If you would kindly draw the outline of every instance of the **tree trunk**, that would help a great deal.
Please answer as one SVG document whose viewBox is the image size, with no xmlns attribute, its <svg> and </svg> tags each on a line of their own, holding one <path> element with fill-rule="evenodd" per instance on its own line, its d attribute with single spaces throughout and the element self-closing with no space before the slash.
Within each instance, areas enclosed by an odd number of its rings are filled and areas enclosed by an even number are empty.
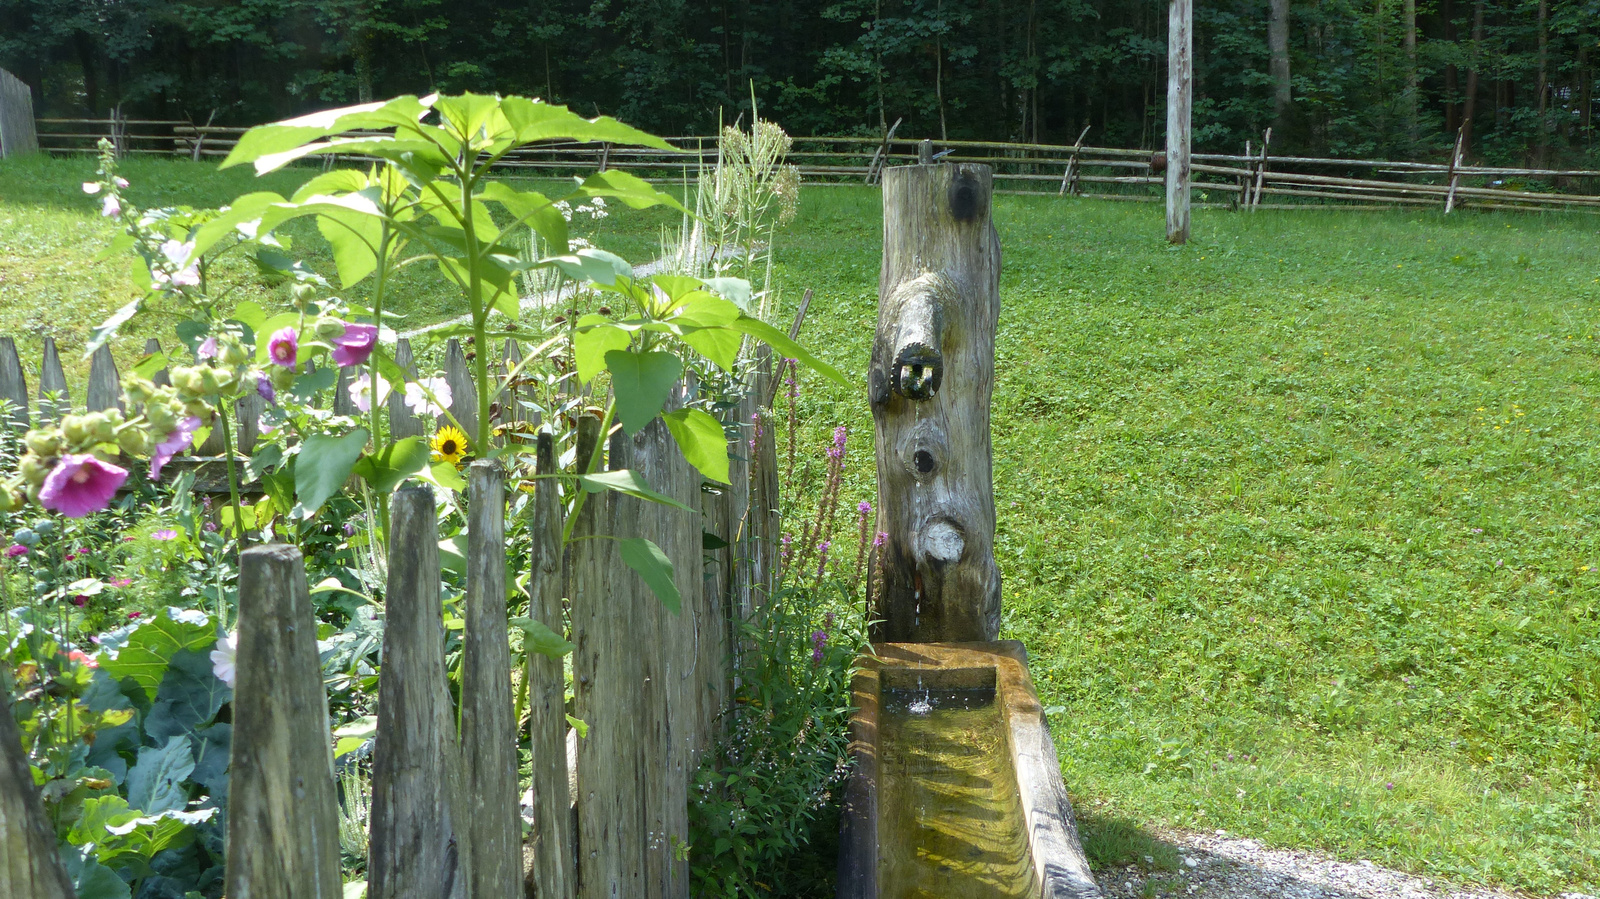
<svg viewBox="0 0 1600 899">
<path fill-rule="evenodd" d="M 1419 135 L 1418 108 L 1419 104 L 1419 78 L 1417 60 L 1416 0 L 1404 0 L 1403 9 L 1403 41 L 1406 60 L 1406 93 L 1405 104 L 1407 136 L 1412 143 L 1417 142 Z"/>
<path fill-rule="evenodd" d="M 1535 160 L 1535 167 L 1543 167 L 1547 164 L 1549 148 L 1548 127 L 1548 97 L 1549 91 L 1548 68 L 1548 0 L 1540 0 L 1538 8 L 1538 75 L 1537 122 L 1538 134 L 1536 139 Z"/>
<path fill-rule="evenodd" d="M 1458 68 L 1453 62 L 1446 65 L 1444 69 L 1445 109 L 1446 133 L 1455 134 L 1460 126 L 1459 114 L 1460 106 Z M 1443 21 L 1444 40 L 1453 44 L 1456 40 L 1456 33 L 1452 0 L 1441 0 L 1441 17 Z"/>
<path fill-rule="evenodd" d="M 937 642 L 995 640 L 999 631 L 1001 579 L 993 556 L 994 516 L 990 406 L 994 376 L 994 339 L 999 310 L 1000 245 L 991 217 L 992 173 L 988 166 L 939 164 L 895 167 L 884 177 L 884 249 L 877 331 L 869 372 L 869 399 L 875 420 L 879 490 L 878 530 L 887 535 L 879 554 L 884 586 L 875 613 L 874 641 Z"/>
<path fill-rule="evenodd" d="M 1273 84 L 1273 95 L 1274 129 L 1281 134 L 1286 134 L 1286 122 L 1291 103 L 1291 78 L 1288 45 L 1290 5 L 1288 0 L 1270 0 L 1269 11 L 1268 38 L 1270 76 Z"/>
<path fill-rule="evenodd" d="M 1463 110 L 1463 132 L 1462 149 L 1463 155 L 1470 155 L 1470 150 L 1477 93 L 1484 14 L 1485 0 L 1477 0 L 1474 6 L 1474 17 L 1472 34 L 1471 65 L 1468 74 Z"/>
<path fill-rule="evenodd" d="M 1190 149 L 1192 88 L 1192 0 L 1170 0 L 1168 49 L 1169 54 L 1166 153 L 1166 192 L 1167 238 L 1173 244 L 1186 244 L 1190 231 Z"/>
</svg>

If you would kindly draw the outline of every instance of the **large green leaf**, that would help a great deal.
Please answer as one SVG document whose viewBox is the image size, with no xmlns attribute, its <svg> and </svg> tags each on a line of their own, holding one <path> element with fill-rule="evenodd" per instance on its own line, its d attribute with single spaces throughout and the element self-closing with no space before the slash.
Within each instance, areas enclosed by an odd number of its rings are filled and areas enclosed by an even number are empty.
<svg viewBox="0 0 1600 899">
<path fill-rule="evenodd" d="M 674 571 L 672 563 L 659 546 L 647 539 L 641 538 L 620 538 L 619 542 L 621 559 L 641 577 L 666 608 L 675 615 L 680 612 L 681 598 L 673 577 Z"/>
<path fill-rule="evenodd" d="M 147 697 L 154 699 L 168 670 L 170 660 L 179 652 L 209 649 L 216 640 L 216 627 L 203 612 L 169 609 L 137 627 L 117 650 L 114 657 L 109 651 L 102 651 L 98 658 L 99 666 L 117 681 L 131 677 L 146 693 Z"/>
<path fill-rule="evenodd" d="M 510 625 L 523 631 L 524 636 L 523 649 L 528 652 L 537 652 L 550 658 L 558 660 L 575 649 L 575 645 L 562 637 L 542 622 L 528 617 L 514 617 L 509 620 Z"/>
<path fill-rule="evenodd" d="M 629 437 L 635 435 L 653 420 L 662 408 L 683 371 L 683 364 L 676 355 L 664 351 L 634 352 L 625 350 L 613 350 L 605 354 L 607 367 L 611 374 L 618 418 Z"/>
<path fill-rule="evenodd" d="M 513 131 L 515 145 L 562 138 L 592 142 L 604 142 L 648 147 L 671 151 L 678 150 L 660 138 L 603 116 L 588 121 L 564 107 L 522 97 L 511 96 L 500 100 L 500 110 Z"/>
<path fill-rule="evenodd" d="M 679 338 L 696 351 L 725 371 L 731 372 L 744 339 L 743 333 L 725 327 L 681 328 Z"/>
<path fill-rule="evenodd" d="M 60 846 L 58 852 L 77 899 L 129 899 L 131 892 L 129 886 L 111 869 L 101 864 L 94 858 L 95 848 L 92 844 L 79 847 L 67 843 Z"/>
<path fill-rule="evenodd" d="M 173 736 L 161 747 L 144 747 L 139 752 L 137 762 L 127 775 L 128 801 L 131 806 L 151 815 L 170 810 L 182 810 L 188 803 L 188 794 L 184 783 L 194 770 L 195 762 L 188 737 Z"/>
<path fill-rule="evenodd" d="M 733 328 L 763 341 L 771 346 L 782 355 L 796 359 L 844 387 L 853 388 L 857 386 L 836 369 L 813 355 L 776 328 L 756 318 L 744 316 L 730 324 Z"/>
<path fill-rule="evenodd" d="M 604 250 L 585 248 L 566 256 L 553 257 L 544 261 L 557 267 L 569 277 L 581 282 L 590 282 L 608 287 L 615 285 L 619 278 L 632 278 L 633 269 L 622 257 Z"/>
<path fill-rule="evenodd" d="M 243 135 L 222 164 L 222 168 L 254 161 L 264 156 L 281 153 L 327 136 L 358 129 L 389 129 L 420 119 L 426 109 L 413 94 L 389 100 L 326 110 L 250 129 Z"/>
<path fill-rule="evenodd" d="M 595 173 L 586 178 L 577 192 L 578 196 L 614 198 L 635 209 L 664 205 L 686 215 L 691 214 L 676 198 L 659 190 L 636 176 L 619 169 Z"/>
<path fill-rule="evenodd" d="M 206 650 L 184 650 L 174 654 L 157 694 L 155 703 L 146 716 L 144 723 L 147 736 L 158 742 L 177 735 L 197 739 L 197 729 L 211 722 L 224 703 L 231 700 L 233 690 L 215 676 L 209 654 Z"/>
<path fill-rule="evenodd" d="M 626 349 L 631 341 L 631 334 L 615 326 L 603 316 L 591 313 L 581 319 L 573 337 L 574 356 L 580 382 L 588 383 L 605 368 L 605 357 L 608 352 Z"/>
<path fill-rule="evenodd" d="M 720 422 L 705 411 L 693 408 L 676 410 L 663 416 L 669 430 L 688 461 L 707 478 L 723 483 L 730 483 L 730 467 L 726 436 Z"/>
<path fill-rule="evenodd" d="M 363 478 L 377 493 L 384 494 L 391 492 L 408 477 L 421 471 L 428 466 L 431 452 L 426 440 L 420 437 L 412 437 L 400 440 L 378 452 L 363 456 L 353 468 L 353 473 Z"/>
<path fill-rule="evenodd" d="M 678 508 L 691 512 L 697 511 L 691 507 L 652 489 L 637 472 L 627 469 L 580 475 L 579 483 L 587 493 L 597 493 L 607 490 L 624 494 L 628 496 Z"/>
<path fill-rule="evenodd" d="M 501 181 L 490 181 L 479 195 L 482 200 L 499 203 L 518 220 L 523 220 L 544 239 L 551 253 L 565 255 L 568 250 L 568 229 L 566 220 L 548 197 L 536 191 L 519 191 Z"/>
<path fill-rule="evenodd" d="M 312 518 L 323 504 L 343 487 L 365 447 L 369 436 L 365 428 L 357 428 L 339 437 L 319 434 L 308 437 L 302 446 L 295 463 L 295 492 L 306 518 Z"/>
</svg>

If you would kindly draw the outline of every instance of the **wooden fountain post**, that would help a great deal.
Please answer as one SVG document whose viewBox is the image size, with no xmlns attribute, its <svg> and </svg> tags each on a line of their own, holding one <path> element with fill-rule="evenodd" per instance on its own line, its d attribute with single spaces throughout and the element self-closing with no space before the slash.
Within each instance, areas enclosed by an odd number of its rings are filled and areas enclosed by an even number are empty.
<svg viewBox="0 0 1600 899">
<path fill-rule="evenodd" d="M 884 578 L 873 614 L 881 620 L 872 635 L 875 642 L 948 642 L 996 640 L 999 632 L 1001 581 L 993 554 L 995 524 L 990 426 L 1001 251 L 991 216 L 992 178 L 988 165 L 932 163 L 931 143 L 924 141 L 918 165 L 890 168 L 884 174 L 884 245 L 877 330 L 868 377 L 870 404 L 875 418 L 879 496 L 878 530 L 887 535 L 877 557 Z"/>
</svg>

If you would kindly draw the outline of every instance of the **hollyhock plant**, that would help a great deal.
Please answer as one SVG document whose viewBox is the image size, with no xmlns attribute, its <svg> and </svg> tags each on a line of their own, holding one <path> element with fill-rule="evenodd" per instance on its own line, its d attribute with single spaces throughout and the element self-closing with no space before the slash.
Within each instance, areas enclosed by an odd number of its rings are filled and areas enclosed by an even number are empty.
<svg viewBox="0 0 1600 899">
<path fill-rule="evenodd" d="M 339 366 L 354 366 L 364 364 L 377 344 L 378 330 L 377 325 L 357 323 L 346 323 L 344 332 L 331 340 L 334 345 L 332 357 Z"/>
<path fill-rule="evenodd" d="M 114 195 L 107 195 L 103 202 L 102 211 L 102 215 L 106 217 L 116 218 L 120 216 L 122 210 L 119 199 Z"/>
<path fill-rule="evenodd" d="M 71 518 L 79 518 L 105 509 L 117 491 L 127 479 L 128 473 L 125 469 L 103 461 L 90 454 L 64 456 L 47 477 L 39 491 L 39 499 L 42 506 Z"/>
<path fill-rule="evenodd" d="M 274 333 L 269 340 L 268 347 L 268 355 L 271 362 L 281 367 L 291 369 L 295 369 L 298 352 L 298 333 L 294 327 L 286 327 Z"/>
<path fill-rule="evenodd" d="M 178 453 L 186 449 L 191 445 L 194 434 L 202 424 L 197 416 L 189 416 L 179 422 L 178 427 L 168 434 L 164 440 L 154 448 L 150 462 L 150 480 L 159 481 L 163 467 Z"/>
<path fill-rule="evenodd" d="M 452 393 L 448 384 L 443 378 L 431 378 L 406 384 L 404 402 L 417 416 L 439 416 L 444 414 L 444 409 L 453 401 Z M 430 391 L 437 402 L 429 398 Z"/>
<path fill-rule="evenodd" d="M 216 647 L 210 654 L 210 658 L 213 668 L 213 674 L 230 688 L 235 687 L 236 669 L 237 633 L 233 633 L 217 641 Z"/>
<path fill-rule="evenodd" d="M 352 402 L 360 412 L 365 413 L 370 412 L 373 400 L 372 380 L 369 374 L 364 373 L 355 379 L 349 384 L 348 390 Z M 380 376 L 377 380 L 378 387 L 376 401 L 380 404 L 386 402 L 390 389 L 388 383 Z"/>
</svg>

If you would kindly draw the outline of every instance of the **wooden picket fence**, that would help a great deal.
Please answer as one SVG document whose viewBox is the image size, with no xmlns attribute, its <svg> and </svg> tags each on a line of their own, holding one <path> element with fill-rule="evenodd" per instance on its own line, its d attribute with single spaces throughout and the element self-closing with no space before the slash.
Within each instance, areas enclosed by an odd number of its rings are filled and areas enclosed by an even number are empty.
<svg viewBox="0 0 1600 899">
<path fill-rule="evenodd" d="M 1269 155 L 1270 129 L 1260 144 L 1248 144 L 1242 154 L 1192 154 L 1193 188 L 1202 205 L 1247 209 L 1300 208 L 1313 203 L 1335 203 L 1347 208 L 1436 207 L 1448 213 L 1463 207 L 1525 211 L 1600 210 L 1600 171 L 1466 165 L 1459 136 L 1449 159 L 1438 163 Z M 936 141 L 941 161 L 990 164 L 1000 192 L 1076 196 L 1127 201 L 1162 202 L 1164 186 L 1164 153 L 1152 150 L 1085 146 L 1086 128 L 1072 145 L 982 141 Z M 667 137 L 678 152 L 595 143 L 551 142 L 509 153 L 500 165 L 507 172 L 549 177 L 620 168 L 653 180 L 682 181 L 717 161 L 716 135 Z M 176 121 L 126 119 L 114 114 L 105 119 L 38 119 L 40 147 L 56 152 L 91 152 L 100 137 L 109 136 L 124 153 L 182 155 L 195 159 L 224 157 L 246 129 Z M 897 136 L 899 121 L 886 137 L 820 136 L 795 138 L 789 157 L 807 183 L 876 183 L 886 165 L 915 163 L 920 139 Z M 338 157 L 327 157 L 324 166 L 338 165 Z"/>
<path fill-rule="evenodd" d="M 774 393 L 771 354 L 762 350 L 737 415 L 749 434 L 733 454 L 731 484 L 708 490 L 659 419 L 631 439 L 619 431 L 602 445 L 598 418 L 579 418 L 572 475 L 599 453 L 606 469 L 633 469 L 658 491 L 693 511 L 605 492 L 588 495 L 563 547 L 564 512 L 555 478 L 511 486 L 532 491 L 533 542 L 527 590 L 528 616 L 573 642 L 571 713 L 587 727 L 581 740 L 569 724 L 562 662 L 534 653 L 517 676 L 527 690 L 527 721 L 514 720 L 507 609 L 506 476 L 497 462 L 475 461 L 467 472 L 468 546 L 459 719 L 446 682 L 435 499 L 429 486 L 404 487 L 392 497 L 377 728 L 373 752 L 368 897 L 688 898 L 688 817 L 690 784 L 704 754 L 711 750 L 731 694 L 734 621 L 753 615 L 771 589 L 778 549 L 778 470 L 773 428 L 752 426 Z M 242 552 L 225 895 L 341 899 L 339 819 L 327 701 L 315 643 L 316 623 L 300 553 L 292 547 L 270 544 Z M 31 790 L 10 793 L 6 778 L 20 763 L 17 740 L 0 733 L 0 894 L 56 899 L 73 895 L 54 869 L 54 845 Z M 45 345 L 38 404 L 30 404 L 13 340 L 0 337 L 0 394 L 38 417 L 63 414 L 65 382 L 53 342 Z M 682 606 L 674 613 L 621 561 L 613 538 L 650 538 L 671 560 Z M 114 363 L 103 349 L 90 369 L 87 408 L 107 408 L 116 401 Z M 524 844 L 519 816 L 518 746 L 532 751 L 533 839 Z M 534 438 L 538 474 L 558 473 L 554 436 L 544 428 Z M 465 357 L 452 340 L 445 363 L 465 377 Z M 681 383 L 668 405 L 684 403 L 692 387 Z M 241 433 L 237 452 L 247 454 L 256 436 Z M 453 397 L 470 406 L 465 385 Z"/>
</svg>

